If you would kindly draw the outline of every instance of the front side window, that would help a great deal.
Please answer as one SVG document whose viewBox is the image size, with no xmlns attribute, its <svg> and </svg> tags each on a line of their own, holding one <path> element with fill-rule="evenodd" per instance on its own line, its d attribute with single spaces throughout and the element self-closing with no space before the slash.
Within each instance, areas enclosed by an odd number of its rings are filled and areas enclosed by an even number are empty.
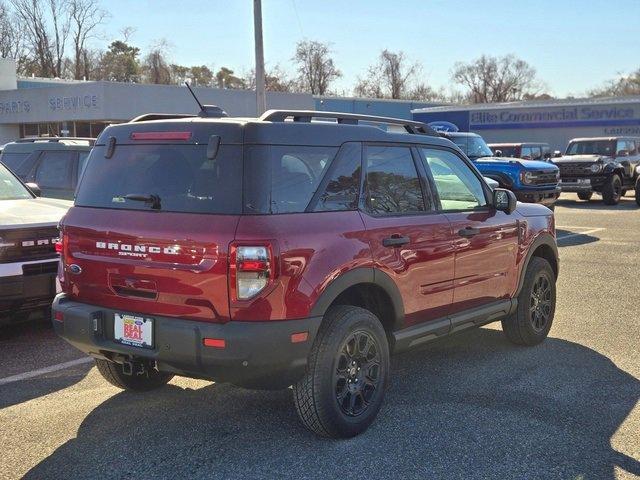
<svg viewBox="0 0 640 480">
<path fill-rule="evenodd" d="M 376 215 L 404 214 L 424 212 L 426 209 L 420 182 L 413 159 L 410 148 L 406 147 L 384 146 L 367 146 L 366 151 L 366 167 L 367 171 L 366 182 L 366 203 L 369 211 Z"/>
<path fill-rule="evenodd" d="M 36 171 L 35 177 L 35 181 L 39 186 L 47 188 L 70 188 L 70 173 L 72 169 L 75 153 L 71 151 L 49 151 L 43 153 Z"/>
<path fill-rule="evenodd" d="M 266 214 L 297 213 L 305 211 L 337 152 L 338 147 L 280 146 L 257 145 L 245 147 L 245 158 L 244 190 L 245 194 L 244 207 L 246 213 Z"/>
<path fill-rule="evenodd" d="M 0 158 L 1 162 L 12 171 L 17 175 L 22 176 L 26 175 L 28 173 L 28 169 L 26 167 L 27 164 L 32 164 L 32 162 L 26 162 L 30 155 L 27 153 L 4 153 Z"/>
<path fill-rule="evenodd" d="M 521 156 L 522 159 L 529 159 L 529 160 L 533 158 L 532 148 L 530 147 L 522 147 L 522 151 Z"/>
<path fill-rule="evenodd" d="M 471 169 L 460 157 L 449 151 L 434 149 L 422 149 L 426 169 L 431 172 L 443 210 L 473 210 L 487 205 L 484 190 L 481 182 Z"/>
</svg>

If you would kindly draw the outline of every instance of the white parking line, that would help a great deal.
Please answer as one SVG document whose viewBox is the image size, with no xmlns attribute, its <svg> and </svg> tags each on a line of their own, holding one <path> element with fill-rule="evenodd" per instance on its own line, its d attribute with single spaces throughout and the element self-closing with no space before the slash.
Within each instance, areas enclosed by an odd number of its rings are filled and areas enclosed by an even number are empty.
<svg viewBox="0 0 640 480">
<path fill-rule="evenodd" d="M 25 380 L 49 373 L 61 370 L 86 363 L 92 362 L 94 358 L 87 357 L 82 358 L 62 363 L 39 369 L 15 375 L 0 379 L 0 386 L 16 382 Z"/>
<path fill-rule="evenodd" d="M 557 239 L 559 241 L 565 239 L 582 235 L 587 235 L 589 234 L 598 232 L 607 229 L 603 227 L 599 227 L 601 228 L 595 228 L 587 230 L 581 232 L 573 233 L 565 235 L 558 236 Z"/>
</svg>

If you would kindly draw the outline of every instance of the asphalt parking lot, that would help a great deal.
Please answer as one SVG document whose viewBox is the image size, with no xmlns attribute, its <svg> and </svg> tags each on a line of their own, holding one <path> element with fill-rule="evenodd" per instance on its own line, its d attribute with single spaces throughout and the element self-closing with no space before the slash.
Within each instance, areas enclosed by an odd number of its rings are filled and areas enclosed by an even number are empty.
<svg viewBox="0 0 640 480">
<path fill-rule="evenodd" d="M 507 343 L 496 325 L 470 332 L 393 358 L 392 384 L 378 419 L 366 433 L 352 440 L 334 441 L 317 438 L 299 425 L 289 391 L 259 392 L 197 380 L 175 379 L 164 389 L 146 394 L 125 394 L 103 381 L 92 364 L 58 338 L 43 322 L 0 329 L 0 478 L 50 479 L 131 478 L 402 478 L 599 479 L 640 477 L 640 282 L 640 210 L 629 196 L 617 207 L 575 201 L 575 195 L 566 194 L 556 209 L 561 267 L 555 323 L 546 342 L 535 348 L 520 348 Z"/>
</svg>

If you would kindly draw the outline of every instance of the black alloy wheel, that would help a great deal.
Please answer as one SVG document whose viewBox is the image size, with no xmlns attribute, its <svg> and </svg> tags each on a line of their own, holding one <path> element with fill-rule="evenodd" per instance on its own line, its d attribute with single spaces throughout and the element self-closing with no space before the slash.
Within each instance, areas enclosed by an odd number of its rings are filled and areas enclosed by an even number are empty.
<svg viewBox="0 0 640 480">
<path fill-rule="evenodd" d="M 545 329 L 551 317 L 552 307 L 552 295 L 551 284 L 548 277 L 543 274 L 539 274 L 535 280 L 532 288 L 530 302 L 530 317 L 533 328 L 536 332 L 540 332 Z"/>
<path fill-rule="evenodd" d="M 335 394 L 339 407 L 345 415 L 355 417 L 366 411 L 373 397 L 379 388 L 380 378 L 380 350 L 374 338 L 368 333 L 364 331 L 356 331 L 345 341 L 336 358 L 335 381 Z"/>
</svg>

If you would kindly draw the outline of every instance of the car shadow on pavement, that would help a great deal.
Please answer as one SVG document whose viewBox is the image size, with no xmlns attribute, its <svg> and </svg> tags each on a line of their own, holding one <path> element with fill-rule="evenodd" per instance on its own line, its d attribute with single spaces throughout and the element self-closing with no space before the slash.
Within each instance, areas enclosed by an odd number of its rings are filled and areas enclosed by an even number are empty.
<svg viewBox="0 0 640 480">
<path fill-rule="evenodd" d="M 497 330 L 481 328 L 392 359 L 392 380 L 382 412 L 367 432 L 353 439 L 337 441 L 318 438 L 303 429 L 296 417 L 289 390 L 270 392 L 248 391 L 227 385 L 214 384 L 195 390 L 170 385 L 158 391 L 144 394 L 119 393 L 100 405 L 85 418 L 75 438 L 66 443 L 26 474 L 25 479 L 59 478 L 351 478 L 548 478 L 613 479 L 615 466 L 640 476 L 640 462 L 613 449 L 610 441 L 640 398 L 640 382 L 595 351 L 565 340 L 551 338 L 534 349 L 511 346 Z"/>
<path fill-rule="evenodd" d="M 593 243 L 599 241 L 600 238 L 590 234 L 585 234 L 564 229 L 557 229 L 556 232 L 557 241 L 557 245 L 560 249 L 562 247 L 575 246 Z"/>
</svg>

